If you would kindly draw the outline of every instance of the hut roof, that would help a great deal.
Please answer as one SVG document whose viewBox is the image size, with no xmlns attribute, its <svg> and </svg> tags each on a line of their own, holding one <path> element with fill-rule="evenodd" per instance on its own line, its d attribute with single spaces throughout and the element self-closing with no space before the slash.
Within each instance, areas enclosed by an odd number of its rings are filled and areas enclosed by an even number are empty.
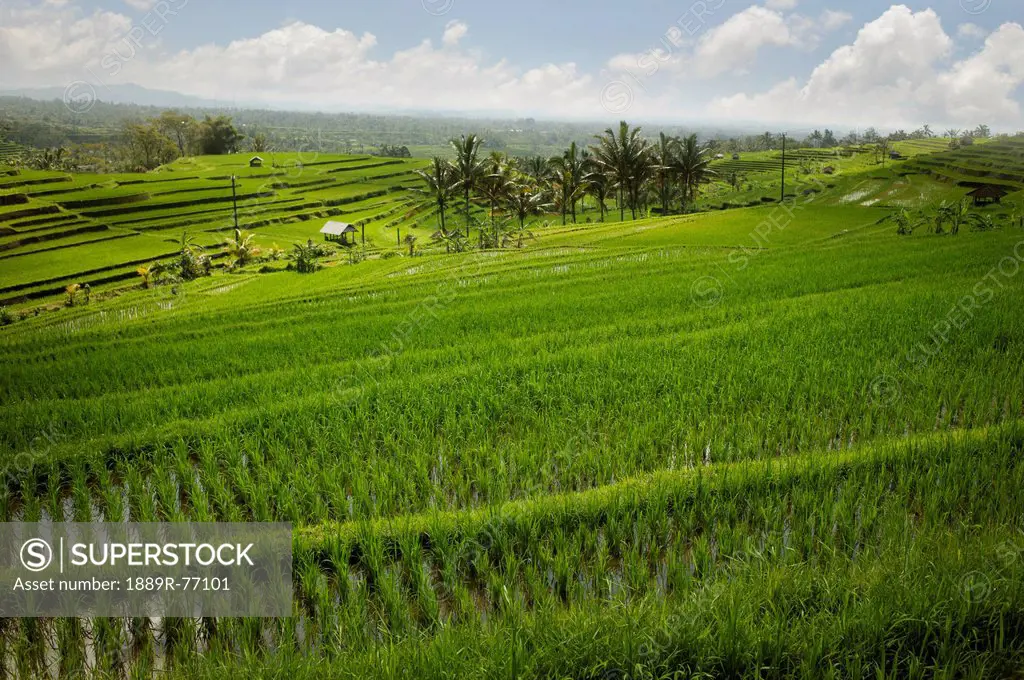
<svg viewBox="0 0 1024 680">
<path fill-rule="evenodd" d="M 337 236 L 347 233 L 353 233 L 357 231 L 357 228 L 351 224 L 333 221 L 328 221 L 319 233 Z"/>
<path fill-rule="evenodd" d="M 1003 187 L 994 185 L 985 185 L 977 188 L 967 194 L 968 196 L 976 198 L 1001 198 L 1007 195 L 1009 191 Z"/>
</svg>

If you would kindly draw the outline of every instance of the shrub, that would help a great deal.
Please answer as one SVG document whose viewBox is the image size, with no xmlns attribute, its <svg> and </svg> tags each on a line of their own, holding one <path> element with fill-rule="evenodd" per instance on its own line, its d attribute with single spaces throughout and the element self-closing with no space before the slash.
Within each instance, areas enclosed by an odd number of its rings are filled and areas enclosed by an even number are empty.
<svg viewBox="0 0 1024 680">
<path fill-rule="evenodd" d="M 0 306 L 0 325 L 6 326 L 12 324 L 15 320 L 13 315 L 9 308 L 5 306 Z"/>
</svg>

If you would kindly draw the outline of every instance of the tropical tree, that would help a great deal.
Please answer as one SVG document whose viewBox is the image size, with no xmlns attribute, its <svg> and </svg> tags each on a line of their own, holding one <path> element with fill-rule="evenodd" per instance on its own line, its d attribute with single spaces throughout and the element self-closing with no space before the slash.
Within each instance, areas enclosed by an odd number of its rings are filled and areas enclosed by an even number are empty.
<svg viewBox="0 0 1024 680">
<path fill-rule="evenodd" d="M 434 157 L 432 162 L 427 171 L 414 171 L 426 182 L 426 189 L 416 189 L 419 193 L 426 195 L 436 207 L 441 231 L 447 233 L 446 212 L 450 199 L 456 192 L 461 185 L 455 167 L 448 161 L 440 157 Z"/>
<path fill-rule="evenodd" d="M 671 201 L 673 197 L 675 177 L 675 163 L 680 142 L 677 137 L 670 137 L 661 132 L 659 136 L 658 144 L 654 152 L 654 188 L 661 205 L 662 216 L 668 214 Z"/>
<path fill-rule="evenodd" d="M 617 192 L 620 211 L 620 219 L 624 220 L 626 199 L 628 199 L 633 219 L 636 219 L 636 211 L 639 206 L 641 190 L 652 169 L 651 156 L 651 148 L 641 136 L 641 127 L 631 129 L 626 121 L 621 121 L 617 132 L 610 128 L 597 138 L 598 144 L 592 148 L 595 159 L 604 168 Z"/>
<path fill-rule="evenodd" d="M 64 170 L 68 168 L 70 161 L 67 147 L 59 146 L 60 147 L 45 148 L 33 155 L 28 164 L 35 169 L 42 170 Z"/>
<path fill-rule="evenodd" d="M 566 224 L 566 214 L 571 212 L 573 224 L 576 224 L 576 205 L 584 194 L 583 178 L 585 173 L 583 161 L 575 142 L 572 142 L 568 150 L 560 157 L 552 158 L 550 162 L 552 184 L 558 197 L 562 219 L 562 225 Z"/>
<path fill-rule="evenodd" d="M 430 237 L 436 243 L 443 243 L 447 253 L 460 253 L 465 251 L 467 246 L 467 240 L 466 235 L 457 230 L 446 232 L 439 230 Z"/>
<path fill-rule="evenodd" d="M 295 262 L 295 268 L 298 273 L 313 273 L 319 269 L 319 258 L 324 254 L 323 249 L 318 246 L 312 240 L 308 240 L 306 244 L 294 244 L 293 249 L 292 258 Z"/>
<path fill-rule="evenodd" d="M 486 172 L 484 161 L 478 157 L 483 140 L 473 133 L 449 141 L 455 153 L 455 158 L 454 162 L 455 174 L 463 193 L 465 214 L 466 236 L 469 237 L 471 211 L 470 196 Z"/>
<path fill-rule="evenodd" d="M 519 175 L 511 181 L 506 196 L 506 201 L 509 212 L 517 218 L 520 228 L 524 228 L 526 219 L 531 216 L 542 213 L 548 206 L 545 202 L 544 193 L 534 184 L 529 176 Z"/>
<path fill-rule="evenodd" d="M 522 168 L 523 172 L 533 178 L 535 182 L 540 183 L 546 178 L 549 167 L 548 160 L 541 156 L 533 156 L 525 160 L 522 164 Z"/>
<path fill-rule="evenodd" d="M 224 252 L 234 259 L 235 266 L 243 266 L 247 264 L 260 254 L 260 249 L 253 243 L 254 233 L 244 234 L 240 229 L 235 229 L 233 238 L 226 239 L 224 245 Z"/>
<path fill-rule="evenodd" d="M 496 223 L 497 210 L 507 190 L 513 171 L 513 165 L 508 156 L 494 151 L 487 160 L 487 173 L 480 182 L 479 191 L 487 200 L 489 204 L 491 229 L 494 230 Z"/>
<path fill-rule="evenodd" d="M 188 236 L 187 232 L 183 232 L 178 258 L 176 262 L 177 276 L 184 281 L 192 280 L 209 274 L 210 266 L 210 260 L 203 252 L 202 247 L 195 244 L 194 240 Z"/>
<path fill-rule="evenodd" d="M 513 228 L 510 235 L 515 241 L 516 248 L 523 248 L 525 239 L 535 240 L 535 236 L 532 231 L 526 229 L 525 224 L 519 224 L 518 227 Z"/>
<path fill-rule="evenodd" d="M 185 156 L 193 148 L 198 132 L 198 122 L 190 115 L 181 113 L 175 110 L 169 110 L 163 112 L 153 121 L 160 131 L 176 145 L 180 156 Z"/>
<path fill-rule="evenodd" d="M 594 156 L 589 156 L 585 161 L 584 188 L 585 192 L 594 197 L 599 209 L 600 221 L 604 222 L 607 209 L 606 201 L 611 190 L 611 182 L 604 168 Z"/>
<path fill-rule="evenodd" d="M 707 154 L 707 149 L 700 147 L 695 133 L 680 141 L 674 165 L 674 171 L 680 186 L 682 212 L 686 212 L 696 202 L 700 185 L 706 182 L 716 174 L 710 167 L 710 160 Z"/>
<path fill-rule="evenodd" d="M 936 233 L 942 233 L 942 226 L 948 224 L 950 228 L 950 235 L 957 235 L 961 227 L 967 222 L 969 213 L 969 201 L 965 199 L 951 203 L 943 201 L 937 210 L 936 219 Z"/>
<path fill-rule="evenodd" d="M 208 155 L 221 155 L 235 152 L 244 136 L 237 131 L 229 116 L 221 115 L 214 117 L 207 115 L 199 125 L 198 134 L 198 142 L 201 152 Z"/>
<path fill-rule="evenodd" d="M 177 156 L 179 151 L 172 139 L 163 133 L 159 125 L 153 122 L 135 123 L 129 122 L 124 125 L 124 137 L 132 168 L 141 168 L 145 170 L 151 170 L 163 164 L 170 162 Z"/>
<path fill-rule="evenodd" d="M 922 224 L 922 220 L 913 216 L 907 209 L 901 208 L 898 212 L 894 214 L 893 218 L 897 225 L 897 234 L 907 236 L 911 235 L 916 228 Z"/>
</svg>

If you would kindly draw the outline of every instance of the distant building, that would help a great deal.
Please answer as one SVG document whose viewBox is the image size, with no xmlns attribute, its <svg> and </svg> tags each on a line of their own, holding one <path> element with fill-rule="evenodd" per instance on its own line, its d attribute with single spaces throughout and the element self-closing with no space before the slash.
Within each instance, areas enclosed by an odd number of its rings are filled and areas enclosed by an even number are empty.
<svg viewBox="0 0 1024 680">
<path fill-rule="evenodd" d="M 740 160 L 740 154 L 738 153 L 733 153 L 732 156 L 732 160 Z"/>
<path fill-rule="evenodd" d="M 249 161 L 249 166 L 252 168 L 258 168 L 262 167 L 263 163 L 263 159 L 258 156 L 253 156 Z"/>
<path fill-rule="evenodd" d="M 967 194 L 968 197 L 973 198 L 975 207 L 995 203 L 1000 203 L 1002 198 L 1010 192 L 1006 188 L 995 185 L 985 185 L 975 189 Z"/>
<path fill-rule="evenodd" d="M 891 160 L 902 160 L 903 158 L 902 154 L 898 151 L 892 150 L 889 155 Z"/>
<path fill-rule="evenodd" d="M 715 159 L 717 160 L 721 160 L 725 158 L 725 156 L 723 153 L 719 153 L 715 155 Z"/>
<path fill-rule="evenodd" d="M 333 221 L 328 221 L 322 229 L 320 233 L 324 234 L 326 241 L 336 242 L 342 245 L 355 245 L 355 234 L 359 232 L 355 225 Z"/>
</svg>

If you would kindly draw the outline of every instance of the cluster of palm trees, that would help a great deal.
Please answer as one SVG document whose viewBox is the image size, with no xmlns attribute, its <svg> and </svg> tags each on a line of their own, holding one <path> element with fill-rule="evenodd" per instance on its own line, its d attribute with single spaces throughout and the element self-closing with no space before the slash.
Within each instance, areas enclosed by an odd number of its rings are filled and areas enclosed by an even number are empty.
<svg viewBox="0 0 1024 680">
<path fill-rule="evenodd" d="M 617 130 L 609 128 L 589 148 L 580 148 L 574 141 L 562 155 L 547 159 L 542 157 L 516 158 L 497 152 L 482 154 L 483 140 L 473 133 L 451 140 L 454 160 L 435 157 L 428 168 L 418 173 L 426 185 L 420 190 L 426 203 L 435 208 L 440 229 L 437 235 L 450 248 L 460 249 L 470 234 L 474 204 L 486 206 L 490 216 L 488 231 L 481 227 L 481 241 L 498 242 L 503 224 L 519 232 L 515 242 L 522 243 L 528 218 L 547 212 L 560 214 L 563 226 L 570 220 L 575 224 L 591 198 L 604 222 L 610 200 L 614 200 L 623 221 L 628 210 L 633 220 L 655 206 L 664 214 L 693 210 L 701 184 L 712 178 L 707 149 L 699 144 L 696 135 L 684 138 L 661 135 L 655 144 L 644 138 L 639 127 L 632 128 L 623 120 Z M 450 214 L 461 210 L 465 231 L 450 226 Z"/>
</svg>

